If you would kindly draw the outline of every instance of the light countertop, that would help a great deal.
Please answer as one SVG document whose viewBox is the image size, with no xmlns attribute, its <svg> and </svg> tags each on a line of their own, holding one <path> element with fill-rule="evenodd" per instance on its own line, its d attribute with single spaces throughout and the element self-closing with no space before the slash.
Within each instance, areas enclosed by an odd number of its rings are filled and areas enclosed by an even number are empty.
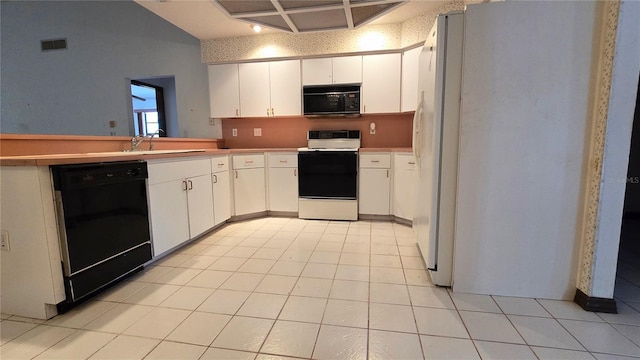
<svg viewBox="0 0 640 360">
<path fill-rule="evenodd" d="M 172 158 L 237 154 L 271 152 L 290 152 L 297 153 L 297 148 L 257 148 L 253 149 L 221 149 L 191 150 L 165 150 L 124 152 L 124 151 L 67 154 L 32 155 L 22 156 L 14 156 L 0 157 L 0 165 L 5 166 L 41 166 L 71 164 L 105 162 L 125 161 L 132 160 L 148 160 L 166 158 Z M 411 148 L 359 148 L 360 153 L 377 152 L 412 152 Z"/>
</svg>

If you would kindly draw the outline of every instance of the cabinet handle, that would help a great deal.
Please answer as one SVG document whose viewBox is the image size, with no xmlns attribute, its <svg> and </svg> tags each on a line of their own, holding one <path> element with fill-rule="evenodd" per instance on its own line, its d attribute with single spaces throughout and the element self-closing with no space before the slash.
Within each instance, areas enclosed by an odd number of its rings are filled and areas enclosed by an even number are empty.
<svg viewBox="0 0 640 360">
<path fill-rule="evenodd" d="M 288 163 L 288 160 L 282 160 L 278 161 L 281 163 Z"/>
<path fill-rule="evenodd" d="M 245 163 L 245 165 L 253 164 L 253 161 L 251 160 L 246 160 Z"/>
<path fill-rule="evenodd" d="M 213 177 L 213 181 L 214 179 L 213 183 L 217 183 L 217 175 L 214 174 Z"/>
<path fill-rule="evenodd" d="M 267 114 L 267 116 L 270 116 L 270 112 L 268 107 L 266 110 Z"/>
<path fill-rule="evenodd" d="M 187 182 L 183 180 L 182 182 L 183 186 L 182 187 L 183 191 L 187 191 Z"/>
<path fill-rule="evenodd" d="M 366 105 L 363 105 L 363 112 L 367 113 L 366 112 Z"/>
<path fill-rule="evenodd" d="M 235 111 L 236 116 L 239 116 L 239 111 L 237 108 Z"/>
<path fill-rule="evenodd" d="M 389 178 L 389 171 L 387 168 L 386 173 L 387 178 Z"/>
<path fill-rule="evenodd" d="M 219 168 L 224 166 L 224 163 L 218 163 L 217 165 Z"/>
<path fill-rule="evenodd" d="M 272 107 L 271 109 L 271 116 L 275 116 L 274 114 L 274 110 Z"/>
<path fill-rule="evenodd" d="M 294 169 L 294 176 L 297 176 L 297 169 Z"/>
<path fill-rule="evenodd" d="M 415 165 L 415 162 L 408 162 L 409 165 Z"/>
<path fill-rule="evenodd" d="M 237 180 L 238 176 L 238 172 L 236 169 L 235 173 L 235 177 Z"/>
<path fill-rule="evenodd" d="M 372 163 L 378 163 L 381 161 L 377 160 L 371 160 Z"/>
<path fill-rule="evenodd" d="M 193 184 L 191 180 L 189 180 L 187 181 L 189 186 L 188 189 L 188 190 L 192 190 L 193 188 Z"/>
</svg>

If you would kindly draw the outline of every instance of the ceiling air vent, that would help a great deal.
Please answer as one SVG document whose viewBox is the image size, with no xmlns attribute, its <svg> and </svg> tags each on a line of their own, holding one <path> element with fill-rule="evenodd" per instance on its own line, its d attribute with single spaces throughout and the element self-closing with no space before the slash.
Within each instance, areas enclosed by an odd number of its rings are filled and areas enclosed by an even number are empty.
<svg viewBox="0 0 640 360">
<path fill-rule="evenodd" d="M 47 51 L 58 50 L 67 49 L 67 40 L 63 38 L 62 39 L 58 39 L 44 40 L 41 41 L 41 50 L 43 51 Z"/>
</svg>

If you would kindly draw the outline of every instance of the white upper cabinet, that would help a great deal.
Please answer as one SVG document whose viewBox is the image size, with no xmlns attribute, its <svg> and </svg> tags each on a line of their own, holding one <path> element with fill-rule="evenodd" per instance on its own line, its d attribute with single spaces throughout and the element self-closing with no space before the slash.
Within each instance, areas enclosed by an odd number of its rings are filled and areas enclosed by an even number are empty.
<svg viewBox="0 0 640 360">
<path fill-rule="evenodd" d="M 208 65 L 210 99 L 210 117 L 215 118 L 236 117 L 240 116 L 239 84 L 238 71 L 238 64 L 224 64 L 220 65 Z"/>
<path fill-rule="evenodd" d="M 363 113 L 396 113 L 400 111 L 400 88 L 401 66 L 401 53 L 393 53 L 389 54 L 369 55 L 363 56 L 362 77 L 362 88 L 361 101 Z"/>
<path fill-rule="evenodd" d="M 302 65 L 303 69 L 302 76 L 302 81 L 303 85 L 321 85 L 332 84 L 332 58 L 318 58 L 314 59 L 302 59 Z"/>
<path fill-rule="evenodd" d="M 419 57 L 422 51 L 422 47 L 421 46 L 404 52 L 402 56 L 402 82 L 401 105 L 401 112 L 415 111 L 417 106 L 418 76 L 418 71 Z"/>
<path fill-rule="evenodd" d="M 271 111 L 271 116 L 280 116 L 301 115 L 301 92 L 302 94 L 300 79 L 301 75 L 300 64 L 300 60 L 286 60 L 284 61 L 274 61 L 269 63 L 270 71 L 270 89 Z"/>
<path fill-rule="evenodd" d="M 333 84 L 362 83 L 362 56 L 348 56 L 346 57 L 337 57 L 333 58 Z"/>
<path fill-rule="evenodd" d="M 239 73 L 240 95 L 241 113 L 243 117 L 265 117 L 270 115 L 270 107 L 271 109 L 270 96 L 269 62 L 259 62 L 257 63 L 245 63 L 239 64 Z"/>
<path fill-rule="evenodd" d="M 294 115 L 301 115 L 301 109 L 300 61 L 296 60 L 239 64 L 239 73 L 241 116 L 246 117 L 260 117 Z"/>
<path fill-rule="evenodd" d="M 302 63 L 303 67 L 303 85 L 320 85 L 337 84 L 362 83 L 362 56 L 346 56 L 344 57 L 310 59 L 303 59 Z"/>
</svg>

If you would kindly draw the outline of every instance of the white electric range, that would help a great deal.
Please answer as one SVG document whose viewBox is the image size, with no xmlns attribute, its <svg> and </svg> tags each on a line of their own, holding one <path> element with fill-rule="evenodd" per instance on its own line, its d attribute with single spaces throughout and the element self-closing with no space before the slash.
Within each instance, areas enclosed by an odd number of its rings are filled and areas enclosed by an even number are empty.
<svg viewBox="0 0 640 360">
<path fill-rule="evenodd" d="M 360 130 L 316 130 L 308 132 L 308 147 L 298 149 L 299 196 L 299 217 L 306 219 L 345 220 L 358 220 L 357 186 L 358 182 L 358 150 L 360 146 Z"/>
</svg>

